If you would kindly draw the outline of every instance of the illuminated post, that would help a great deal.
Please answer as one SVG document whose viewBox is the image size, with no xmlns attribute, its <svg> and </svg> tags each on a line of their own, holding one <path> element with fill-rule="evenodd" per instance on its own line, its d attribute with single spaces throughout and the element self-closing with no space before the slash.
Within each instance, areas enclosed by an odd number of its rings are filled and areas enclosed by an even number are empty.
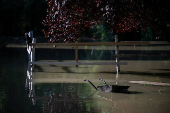
<svg viewBox="0 0 170 113">
<path fill-rule="evenodd" d="M 34 62 L 35 60 L 35 47 L 33 46 L 31 46 L 31 56 L 30 54 L 31 58 L 31 62 Z M 32 43 L 36 43 L 36 39 L 34 38 L 33 37 L 33 31 L 30 31 L 29 33 L 29 37 L 31 37 L 32 41 Z M 34 69 L 34 66 L 32 64 L 32 70 L 31 71 L 35 70 Z"/>
<path fill-rule="evenodd" d="M 115 45 L 115 55 L 117 55 L 116 59 L 116 63 L 120 63 L 119 62 L 119 56 L 118 58 L 119 52 L 119 46 L 117 45 Z M 120 71 L 120 65 L 118 64 L 116 65 L 116 69 L 119 73 Z M 115 35 L 115 42 L 118 42 L 118 35 Z"/>
<path fill-rule="evenodd" d="M 32 46 L 32 50 L 31 61 L 35 61 L 35 48 L 36 47 Z M 36 43 L 36 39 L 34 38 L 33 37 L 32 43 Z"/>
</svg>

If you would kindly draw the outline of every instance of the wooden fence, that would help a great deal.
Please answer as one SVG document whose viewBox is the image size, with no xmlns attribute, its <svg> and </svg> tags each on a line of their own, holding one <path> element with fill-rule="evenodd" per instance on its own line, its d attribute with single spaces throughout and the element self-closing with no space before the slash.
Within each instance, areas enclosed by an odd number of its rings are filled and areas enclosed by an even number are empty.
<svg viewBox="0 0 170 113">
<path fill-rule="evenodd" d="M 29 61 L 29 65 L 28 63 L 29 68 L 31 65 L 32 67 L 36 64 L 43 64 L 60 65 L 76 65 L 77 68 L 79 64 L 80 65 L 116 65 L 116 69 L 119 73 L 120 71 L 120 65 L 127 65 L 127 62 L 119 62 L 119 46 L 132 45 L 148 45 L 151 43 L 149 42 L 118 42 L 118 37 L 119 36 L 115 35 L 115 42 L 101 42 L 85 43 L 36 43 L 36 39 L 34 38 L 32 38 L 32 43 L 27 44 L 27 46 L 28 56 L 30 60 Z M 115 52 L 116 62 L 78 62 L 78 46 L 92 46 L 90 45 L 94 46 L 98 46 L 105 45 L 110 46 L 108 45 L 112 46 L 115 45 Z M 74 46 L 75 48 L 75 62 L 41 62 L 35 61 L 35 48 L 41 47 L 42 48 L 47 48 L 51 47 L 52 48 L 57 47 L 60 46 Z M 34 32 L 29 32 L 28 34 L 33 37 L 33 34 L 30 34 Z M 34 69 L 33 67 L 32 69 Z"/>
</svg>

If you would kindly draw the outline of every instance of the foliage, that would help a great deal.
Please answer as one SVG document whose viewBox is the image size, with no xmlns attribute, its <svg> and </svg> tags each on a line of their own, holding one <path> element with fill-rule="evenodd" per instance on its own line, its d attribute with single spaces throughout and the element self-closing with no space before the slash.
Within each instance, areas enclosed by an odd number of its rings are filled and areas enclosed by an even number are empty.
<svg viewBox="0 0 170 113">
<path fill-rule="evenodd" d="M 113 32 L 116 33 L 120 34 L 121 33 L 134 32 L 135 34 L 134 30 L 141 33 L 141 36 L 142 40 L 156 40 L 158 36 L 159 37 L 161 36 L 162 41 L 163 39 L 164 41 L 167 36 L 167 40 L 169 35 L 170 34 L 167 34 L 168 29 L 167 26 L 170 19 L 170 15 L 168 12 L 170 11 L 166 2 L 157 0 L 157 1 L 137 0 L 107 0 L 107 2 L 103 0 L 100 0 L 100 5 L 102 6 L 103 16 L 105 21 Z M 157 37 L 156 38 L 156 39 L 153 38 Z"/>
<path fill-rule="evenodd" d="M 107 25 L 103 24 L 101 25 L 97 25 L 91 29 L 93 29 L 93 36 L 97 37 L 98 38 L 99 37 L 102 42 L 113 42 L 114 36 L 113 31 L 111 34 L 109 27 Z"/>
<path fill-rule="evenodd" d="M 86 28 L 91 28 L 91 24 L 95 23 L 93 22 L 92 22 L 94 17 L 94 12 L 98 10 L 97 8 L 95 9 L 92 4 L 96 4 L 94 0 L 81 1 L 75 0 L 74 1 L 68 0 L 48 0 L 48 4 L 49 8 L 47 8 L 48 16 L 47 14 L 45 21 L 44 19 L 42 23 L 44 24 L 45 28 L 43 31 L 46 38 L 50 38 L 49 42 L 74 42 L 77 40 L 79 32 L 79 31 L 83 30 L 84 32 Z M 87 12 L 93 12 L 88 14 L 87 13 Z M 93 18 L 91 18 L 92 16 Z"/>
<path fill-rule="evenodd" d="M 165 22 L 161 20 L 165 20 L 165 16 L 161 17 L 159 15 L 163 13 L 170 11 L 168 10 L 161 10 L 162 7 L 159 6 L 160 1 L 156 1 L 136 0 L 95 0 L 97 1 L 92 0 L 88 0 L 84 2 L 77 0 L 72 1 L 68 0 L 48 0 L 48 3 L 49 7 L 47 10 L 48 14 L 46 18 L 47 19 L 43 21 L 44 26 L 47 28 L 43 30 L 44 34 L 45 34 L 46 38 L 50 38 L 49 42 L 73 42 L 77 40 L 80 31 L 82 30 L 84 31 L 92 28 L 95 27 L 99 31 L 96 31 L 95 35 L 101 36 L 102 41 L 109 41 L 111 40 L 106 37 L 110 37 L 110 33 L 113 32 L 114 34 L 119 33 L 131 32 L 135 29 L 138 33 L 140 29 L 146 35 L 143 40 L 147 38 L 153 38 L 152 33 L 157 32 L 158 32 L 157 35 L 159 35 L 158 33 L 162 32 L 160 28 L 165 27 L 166 30 L 169 20 L 165 23 Z M 155 9 L 155 6 L 158 6 L 159 10 Z M 104 23 L 106 23 L 106 25 L 100 25 Z M 163 25 L 162 27 L 158 27 L 161 25 Z M 149 36 L 147 36 L 149 31 Z M 139 26 L 142 25 L 142 28 Z"/>
</svg>

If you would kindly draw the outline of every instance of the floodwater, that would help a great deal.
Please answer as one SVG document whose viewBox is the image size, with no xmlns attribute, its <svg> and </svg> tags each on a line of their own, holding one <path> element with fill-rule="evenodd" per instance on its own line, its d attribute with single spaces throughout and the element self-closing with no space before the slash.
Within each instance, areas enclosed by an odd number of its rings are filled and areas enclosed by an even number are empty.
<svg viewBox="0 0 170 113">
<path fill-rule="evenodd" d="M 165 86 L 158 83 L 165 83 L 170 84 L 170 57 L 158 57 L 150 58 L 152 57 L 138 58 L 123 58 L 119 60 L 122 62 L 126 62 L 129 64 L 120 66 L 120 73 L 116 72 L 116 65 L 80 65 L 77 67 L 73 65 L 35 65 L 33 72 L 28 71 L 28 59 L 25 45 L 23 48 L 16 46 L 18 47 L 8 47 L 4 49 L 1 49 L 0 58 L 0 81 L 0 109 L 2 113 L 52 113 L 138 113 L 169 113 L 170 111 L 169 104 L 170 106 L 170 86 Z M 82 46 L 79 51 L 79 62 L 115 62 L 115 59 L 110 56 L 115 53 L 108 47 L 88 47 Z M 73 62 L 75 57 L 74 52 L 75 50 L 71 48 L 45 49 L 36 49 L 36 61 L 50 61 L 48 60 L 63 62 Z M 135 47 L 129 46 L 120 48 L 120 53 L 147 53 L 146 51 L 153 53 L 170 53 L 170 46 L 140 47 Z M 107 84 L 115 85 L 130 86 L 129 90 L 131 94 L 104 92 L 96 90 L 89 82 L 82 80 L 86 79 L 90 80 L 95 86 L 102 85 L 102 81 L 98 80 L 101 78 L 105 80 Z M 150 84 L 144 83 L 147 81 L 152 83 Z M 136 82 L 145 81 L 141 84 Z M 130 83 L 135 82 L 137 83 Z"/>
</svg>

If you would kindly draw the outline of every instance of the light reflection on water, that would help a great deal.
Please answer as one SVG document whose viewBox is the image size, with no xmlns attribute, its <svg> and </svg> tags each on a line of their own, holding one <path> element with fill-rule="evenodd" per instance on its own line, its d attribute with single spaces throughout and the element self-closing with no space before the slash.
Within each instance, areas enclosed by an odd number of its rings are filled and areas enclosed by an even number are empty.
<svg viewBox="0 0 170 113">
<path fill-rule="evenodd" d="M 39 107 L 41 107 L 44 113 L 45 112 L 62 112 L 60 113 L 67 112 L 73 112 L 77 113 L 88 112 L 97 112 L 95 113 L 101 112 L 99 108 L 96 108 L 97 106 L 92 107 L 94 103 L 92 101 L 94 100 L 90 97 L 93 97 L 96 92 L 90 88 L 84 88 L 89 86 L 86 85 L 88 84 L 82 83 L 41 83 L 37 83 L 39 84 L 34 83 L 34 79 L 33 74 L 32 72 L 27 71 L 26 85 L 26 89 L 27 95 L 31 100 L 33 105 L 36 106 L 37 103 L 41 103 Z M 91 94 L 91 95 L 88 94 L 92 93 Z M 88 99 L 91 98 L 90 100 Z"/>
<path fill-rule="evenodd" d="M 70 84 L 64 83 L 62 84 L 38 84 L 32 87 L 36 87 L 32 89 L 34 89 L 35 93 L 29 97 L 32 101 L 33 105 L 36 106 L 38 102 L 39 103 L 40 103 L 38 107 L 42 108 L 43 112 L 62 112 L 60 113 L 67 112 L 72 112 L 79 113 L 87 111 L 92 111 L 92 108 L 86 108 L 89 107 L 85 104 L 87 104 L 85 99 L 81 97 L 86 95 L 81 95 L 82 92 L 81 92 L 77 90 L 81 90 L 77 87 L 86 86 L 82 84 Z M 96 111 L 94 112 L 99 112 L 97 111 Z M 54 88 L 55 87 L 57 88 Z M 91 105 L 91 102 L 90 103 Z"/>
</svg>

